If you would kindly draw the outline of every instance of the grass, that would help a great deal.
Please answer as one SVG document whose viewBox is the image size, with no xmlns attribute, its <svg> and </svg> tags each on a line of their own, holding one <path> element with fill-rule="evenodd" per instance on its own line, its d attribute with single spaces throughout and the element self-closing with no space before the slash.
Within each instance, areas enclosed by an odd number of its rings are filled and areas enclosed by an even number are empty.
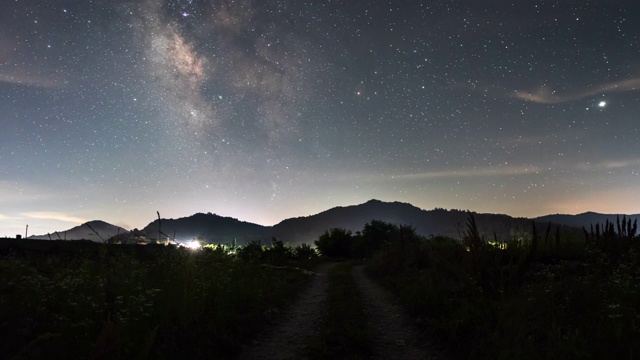
<svg viewBox="0 0 640 360">
<path fill-rule="evenodd" d="M 402 303 L 453 357 L 463 359 L 572 359 L 581 358 L 614 359 L 632 359 L 640 354 L 640 271 L 640 240 L 636 237 L 625 240 L 614 234 L 597 242 L 558 234 L 554 240 L 550 235 L 540 236 L 534 232 L 528 242 L 511 242 L 504 246 L 493 246 L 479 236 L 471 220 L 463 241 L 440 237 L 425 239 L 417 236 L 403 244 L 391 243 L 371 261 L 367 269 L 370 274 L 398 296 Z"/>
<path fill-rule="evenodd" d="M 352 263 L 348 262 L 338 264 L 330 271 L 329 276 L 330 283 L 327 301 L 327 315 L 322 324 L 322 329 L 319 336 L 309 339 L 308 344 L 309 358 L 314 359 L 367 359 L 371 354 L 372 332 L 367 323 L 367 319 L 363 311 L 363 301 L 351 274 Z"/>
<path fill-rule="evenodd" d="M 118 359 L 235 358 L 268 321 L 304 284 L 308 276 L 297 268 L 312 268 L 318 259 L 310 247 L 291 249 L 275 239 L 269 247 L 255 242 L 243 248 L 213 247 L 195 252 L 174 247 L 110 245 L 85 242 L 2 240 L 0 244 L 0 333 L 0 354 L 9 359 Z M 610 222 L 579 237 L 573 232 L 552 231 L 551 227 L 505 242 L 498 239 L 484 240 L 471 217 L 463 241 L 442 237 L 422 238 L 411 227 L 378 226 L 365 233 L 376 240 L 381 251 L 367 261 L 367 272 L 390 290 L 442 348 L 458 359 L 634 359 L 640 354 L 640 256 L 640 242 L 635 225 L 623 219 L 616 232 Z M 360 359 L 370 357 L 372 335 L 363 312 L 362 301 L 350 273 L 351 263 L 345 261 L 331 270 L 327 312 L 320 335 L 308 340 L 310 359 Z"/>
<path fill-rule="evenodd" d="M 254 335 L 267 324 L 268 316 L 274 309 L 284 307 L 293 294 L 300 290 L 308 277 L 303 271 L 293 270 L 289 266 L 265 267 L 263 261 L 246 261 L 222 251 L 207 249 L 192 251 L 182 248 L 159 246 L 136 246 L 59 242 L 33 242 L 22 240 L 19 245 L 3 242 L 0 247 L 0 332 L 4 334 L 0 341 L 0 354 L 11 359 L 59 358 L 64 359 L 121 359 L 234 358 Z M 313 264 L 296 260 L 292 251 L 267 247 L 261 250 L 276 264 L 307 267 Z M 279 257 L 274 256 L 287 251 L 293 256 Z"/>
</svg>

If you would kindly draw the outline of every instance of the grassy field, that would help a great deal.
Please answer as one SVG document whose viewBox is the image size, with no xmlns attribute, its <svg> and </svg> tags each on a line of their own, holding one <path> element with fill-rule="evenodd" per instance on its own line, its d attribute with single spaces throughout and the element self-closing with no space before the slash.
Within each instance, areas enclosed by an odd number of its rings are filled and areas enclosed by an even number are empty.
<svg viewBox="0 0 640 360">
<path fill-rule="evenodd" d="M 254 244 L 233 254 L 221 247 L 193 251 L 183 248 L 156 245 L 142 246 L 109 245 L 86 242 L 12 241 L 4 240 L 0 242 L 0 334 L 0 355 L 10 359 L 132 359 L 191 359 L 234 358 L 256 333 L 266 325 L 275 309 L 285 307 L 289 298 L 304 285 L 308 275 L 292 267 L 313 266 L 308 249 L 291 249 L 277 242 L 268 247 Z"/>
<path fill-rule="evenodd" d="M 402 303 L 431 334 L 455 359 L 632 359 L 640 356 L 640 248 L 640 240 L 635 234 L 635 227 L 625 221 L 615 232 L 613 223 L 585 233 L 583 237 L 552 231 L 550 227 L 540 236 L 534 228 L 529 238 L 502 243 L 496 239 L 485 240 L 479 234 L 471 216 L 463 241 L 440 237 L 425 239 L 414 235 L 397 237 L 369 262 L 368 272 L 399 297 Z"/>
<path fill-rule="evenodd" d="M 233 359 L 286 306 L 294 294 L 302 289 L 309 275 L 300 269 L 312 267 L 319 260 L 309 245 L 292 249 L 275 240 L 269 247 L 254 242 L 240 248 L 213 246 L 197 251 L 161 245 L 136 246 L 98 244 L 87 242 L 0 240 L 0 354 L 7 359 L 212 359 Z M 582 234 L 546 226 L 506 241 L 482 238 L 471 215 L 462 239 L 420 237 L 413 228 L 373 221 L 355 234 L 335 228 L 319 236 L 318 251 L 344 258 L 366 258 L 367 273 L 391 291 L 429 335 L 430 339 L 456 359 L 634 359 L 640 356 L 640 243 L 635 222 L 626 221 L 598 225 Z M 365 358 L 370 355 L 371 335 L 360 296 L 350 274 L 350 262 L 343 262 L 331 270 L 327 311 L 318 337 L 309 340 L 309 353 L 314 358 Z"/>
</svg>

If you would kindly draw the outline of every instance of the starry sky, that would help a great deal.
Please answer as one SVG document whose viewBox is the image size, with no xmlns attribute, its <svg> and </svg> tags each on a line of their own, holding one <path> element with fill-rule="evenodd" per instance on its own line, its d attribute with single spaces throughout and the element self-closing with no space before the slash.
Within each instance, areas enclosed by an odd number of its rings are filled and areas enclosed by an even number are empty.
<svg viewBox="0 0 640 360">
<path fill-rule="evenodd" d="M 163 217 L 183 217 L 198 212 L 209 212 L 270 226 L 288 217 L 310 215 L 335 206 L 355 204 L 372 199 L 408 202 L 425 209 L 443 207 L 522 216 L 582 212 L 639 213 L 640 205 L 640 5 L 637 1 L 545 0 L 403 1 L 251 0 L 2 0 L 0 27 L 0 237 L 23 233 L 27 223 L 31 235 L 66 229 L 97 218 L 126 228 L 145 227 L 160 212 Z"/>
</svg>

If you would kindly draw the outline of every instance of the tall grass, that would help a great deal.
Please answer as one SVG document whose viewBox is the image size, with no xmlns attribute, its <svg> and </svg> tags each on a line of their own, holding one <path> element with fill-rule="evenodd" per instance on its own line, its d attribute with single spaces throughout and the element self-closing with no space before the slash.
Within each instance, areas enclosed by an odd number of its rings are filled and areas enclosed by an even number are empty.
<svg viewBox="0 0 640 360">
<path fill-rule="evenodd" d="M 264 263 L 286 264 L 304 266 L 295 256 L 296 250 L 272 245 L 261 250 L 260 261 L 245 261 L 222 250 L 205 249 L 196 251 L 168 246 L 137 246 L 94 244 L 79 244 L 74 248 L 67 246 L 42 250 L 18 248 L 4 252 L 0 259 L 0 338 L 0 354 L 7 358 L 22 359 L 50 358 L 71 359 L 124 359 L 233 358 L 268 321 L 271 310 L 286 306 L 288 300 L 304 283 L 308 275 L 287 266 L 265 267 Z"/>
<path fill-rule="evenodd" d="M 504 241 L 494 238 L 488 241 L 480 235 L 471 213 L 462 241 L 441 237 L 425 239 L 415 235 L 406 243 L 392 242 L 369 263 L 368 272 L 394 292 L 430 334 L 456 358 L 475 359 L 565 359 L 569 358 L 632 359 L 640 354 L 640 286 L 640 241 L 627 220 L 620 224 L 620 232 L 612 231 L 612 225 L 605 226 L 606 231 L 585 232 L 587 237 L 577 238 L 572 231 L 564 234 L 548 225 L 541 236 L 534 224 L 528 236 Z M 401 251 L 408 246 L 412 248 L 412 252 Z"/>
</svg>

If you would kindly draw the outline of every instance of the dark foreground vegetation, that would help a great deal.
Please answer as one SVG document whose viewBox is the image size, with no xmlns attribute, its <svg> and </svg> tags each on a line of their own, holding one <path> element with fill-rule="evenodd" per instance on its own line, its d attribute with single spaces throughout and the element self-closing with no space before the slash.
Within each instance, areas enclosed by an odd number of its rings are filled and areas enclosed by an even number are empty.
<svg viewBox="0 0 640 360">
<path fill-rule="evenodd" d="M 488 241 L 479 234 L 474 219 L 470 216 L 462 240 L 440 237 L 425 238 L 418 236 L 412 228 L 373 221 L 355 235 L 340 229 L 329 230 L 316 242 L 321 252 L 355 257 L 372 255 L 367 272 L 394 293 L 420 324 L 453 358 L 472 359 L 631 359 L 640 357 L 640 238 L 636 235 L 637 225 L 626 220 L 596 226 L 578 237 L 575 232 L 564 234 L 548 225 L 541 234 L 534 224 L 531 233 L 505 242 L 494 238 Z M 372 249 L 362 246 L 373 238 Z"/>
<path fill-rule="evenodd" d="M 362 297 L 351 275 L 352 262 L 345 262 L 335 266 L 329 273 L 330 281 L 327 303 L 327 313 L 321 326 L 319 336 L 308 340 L 308 358 L 317 360 L 324 359 L 367 359 L 371 354 L 372 331 L 368 326 L 366 317 L 364 313 Z"/>
<path fill-rule="evenodd" d="M 85 242 L 0 240 L 0 357 L 12 359 L 235 359 L 255 335 L 281 314 L 293 295 L 303 287 L 317 259 L 316 251 L 329 258 L 357 259 L 366 263 L 368 274 L 390 290 L 425 332 L 425 342 L 434 342 L 454 359 L 632 359 L 640 357 L 640 241 L 636 223 L 623 218 L 615 223 L 600 224 L 582 232 L 532 224 L 532 230 L 510 239 L 484 238 L 479 232 L 471 213 L 460 239 L 418 236 L 413 228 L 373 220 L 355 234 L 343 229 L 330 229 L 317 239 L 315 250 L 306 244 L 293 249 L 276 240 L 266 247 L 256 241 L 243 247 L 209 246 L 198 251 L 161 245 L 113 245 Z M 372 324 L 366 317 L 360 296 L 352 278 L 348 261 L 331 270 L 326 314 L 319 325 L 319 336 L 308 339 L 308 357 L 354 359 L 371 357 Z"/>
<path fill-rule="evenodd" d="M 247 342 L 286 305 L 291 296 L 303 286 L 308 275 L 301 267 L 313 266 L 315 252 L 308 245 L 292 249 L 275 240 L 268 248 L 256 242 L 242 248 L 213 246 L 196 251 L 172 246 L 152 245 L 142 246 L 110 245 L 85 242 L 2 240 L 0 244 L 0 334 L 0 357 L 10 359 L 212 359 L 235 358 Z"/>
</svg>

